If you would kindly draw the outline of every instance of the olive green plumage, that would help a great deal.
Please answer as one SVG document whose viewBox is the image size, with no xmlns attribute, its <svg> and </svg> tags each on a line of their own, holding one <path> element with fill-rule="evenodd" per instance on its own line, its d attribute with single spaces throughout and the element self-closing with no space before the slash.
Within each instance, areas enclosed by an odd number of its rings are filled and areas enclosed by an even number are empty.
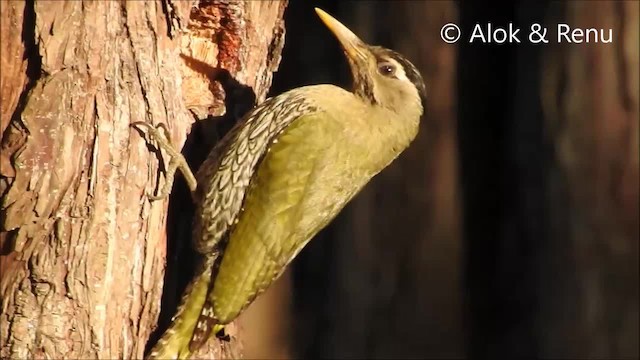
<svg viewBox="0 0 640 360">
<path fill-rule="evenodd" d="M 197 274 L 187 290 L 171 326 L 152 350 L 149 358 L 187 358 L 225 325 L 232 321 L 283 272 L 286 267 L 318 231 L 325 227 L 371 178 L 382 170 L 404 150 L 416 136 L 425 96 L 424 84 L 415 67 L 400 55 L 388 49 L 366 45 L 345 27 L 320 9 L 316 11 L 340 42 L 349 61 L 354 78 L 353 93 L 332 85 L 320 85 L 298 88 L 269 99 L 247 114 L 211 153 L 194 178 L 180 154 L 170 147 L 169 141 L 147 123 L 141 123 L 175 159 L 166 173 L 170 181 L 177 167 L 183 172 L 192 191 L 196 207 L 193 235 L 193 247 L 203 256 Z"/>
</svg>

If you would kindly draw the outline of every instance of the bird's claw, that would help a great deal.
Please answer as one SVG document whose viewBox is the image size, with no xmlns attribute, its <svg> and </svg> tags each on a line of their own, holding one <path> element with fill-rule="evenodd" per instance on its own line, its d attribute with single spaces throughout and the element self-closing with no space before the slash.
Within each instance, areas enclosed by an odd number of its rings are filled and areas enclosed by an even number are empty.
<svg viewBox="0 0 640 360">
<path fill-rule="evenodd" d="M 165 147 L 171 145 L 171 141 L 168 129 L 164 123 L 160 123 L 154 126 L 153 124 L 146 122 L 142 121 L 138 121 L 130 124 L 131 127 L 144 127 L 147 131 L 151 138 L 157 142 L 161 147 Z M 161 133 L 159 129 L 162 129 L 162 133 Z"/>
<path fill-rule="evenodd" d="M 147 192 L 147 198 L 151 201 L 156 201 L 165 199 L 169 194 L 167 192 L 166 194 L 154 195 L 153 193 Z"/>
<path fill-rule="evenodd" d="M 180 169 L 186 180 L 189 188 L 192 193 L 196 190 L 197 182 L 192 172 L 183 156 L 173 147 L 167 126 L 163 122 L 156 125 L 142 121 L 130 123 L 132 127 L 137 127 L 138 129 L 145 128 L 151 141 L 155 141 L 157 149 L 160 153 L 162 149 L 167 152 L 171 160 L 167 163 L 168 165 L 165 170 L 165 174 L 166 182 L 158 195 L 147 194 L 150 200 L 160 200 L 166 198 L 170 194 L 176 170 Z"/>
</svg>

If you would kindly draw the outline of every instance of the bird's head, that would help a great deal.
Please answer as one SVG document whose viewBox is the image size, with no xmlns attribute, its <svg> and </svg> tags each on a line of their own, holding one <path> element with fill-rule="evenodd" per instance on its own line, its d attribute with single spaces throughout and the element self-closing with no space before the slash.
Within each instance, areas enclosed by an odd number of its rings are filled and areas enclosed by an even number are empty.
<svg viewBox="0 0 640 360">
<path fill-rule="evenodd" d="M 316 8 L 316 12 L 324 23 L 336 37 L 340 43 L 348 60 L 353 77 L 353 90 L 356 95 L 373 105 L 385 107 L 393 111 L 400 112 L 415 110 L 422 115 L 426 99 L 426 88 L 422 77 L 414 65 L 400 54 L 392 50 L 377 46 L 368 45 L 361 40 L 349 29 L 323 10 Z"/>
</svg>

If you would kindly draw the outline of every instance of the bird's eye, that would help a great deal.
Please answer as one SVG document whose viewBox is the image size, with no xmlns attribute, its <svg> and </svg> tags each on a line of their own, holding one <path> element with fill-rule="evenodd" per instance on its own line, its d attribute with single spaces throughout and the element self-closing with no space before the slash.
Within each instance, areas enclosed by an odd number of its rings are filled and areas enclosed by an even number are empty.
<svg viewBox="0 0 640 360">
<path fill-rule="evenodd" d="M 388 62 L 384 62 L 379 64 L 378 65 L 378 70 L 380 74 L 386 76 L 390 77 L 394 76 L 396 71 L 396 67 L 392 64 Z"/>
</svg>

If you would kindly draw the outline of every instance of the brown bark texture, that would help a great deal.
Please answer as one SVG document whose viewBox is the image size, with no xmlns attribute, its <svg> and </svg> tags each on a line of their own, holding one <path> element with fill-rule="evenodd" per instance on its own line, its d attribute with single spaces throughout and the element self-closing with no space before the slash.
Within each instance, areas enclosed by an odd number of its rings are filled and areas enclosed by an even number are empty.
<svg viewBox="0 0 640 360">
<path fill-rule="evenodd" d="M 155 328 L 160 308 L 167 249 L 166 240 L 167 200 L 150 202 L 146 195 L 163 185 L 162 162 L 147 144 L 143 135 L 129 126 L 136 121 L 166 124 L 175 147 L 181 148 L 194 121 L 225 112 L 225 91 L 216 77 L 223 72 L 254 91 L 256 100 L 263 101 L 280 60 L 284 30 L 282 17 L 287 1 L 67 1 L 3 1 L 0 5 L 2 43 L 0 89 L 2 104 L 1 118 L 0 225 L 1 272 L 0 358 L 142 358 L 148 338 Z M 239 341 L 224 345 L 215 342 L 200 355 L 215 358 L 240 351 Z"/>
<path fill-rule="evenodd" d="M 639 148 L 639 31 L 639 2 L 603 2 L 555 2 L 550 13 L 565 15 L 549 19 L 549 24 L 567 23 L 576 28 L 612 29 L 612 43 L 564 44 L 545 48 L 542 90 L 541 97 L 549 134 L 555 149 L 555 168 L 550 173 L 551 195 L 548 200 L 552 224 L 553 247 L 544 269 L 541 326 L 541 356 L 584 358 L 637 358 L 639 333 L 638 290 Z"/>
</svg>

